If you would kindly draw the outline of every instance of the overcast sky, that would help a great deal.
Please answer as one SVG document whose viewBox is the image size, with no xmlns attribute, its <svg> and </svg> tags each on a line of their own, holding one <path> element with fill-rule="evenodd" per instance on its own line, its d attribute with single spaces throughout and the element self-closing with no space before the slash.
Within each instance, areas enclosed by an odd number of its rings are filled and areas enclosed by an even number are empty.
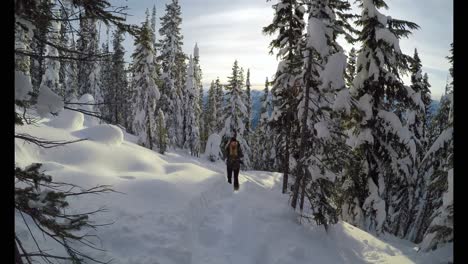
<svg viewBox="0 0 468 264">
<path fill-rule="evenodd" d="M 268 45 L 273 37 L 262 35 L 262 28 L 272 22 L 273 14 L 272 4 L 277 1 L 253 0 L 178 0 L 181 6 L 182 16 L 183 52 L 191 55 L 196 42 L 200 50 L 200 60 L 205 88 L 209 88 L 209 83 L 219 76 L 224 83 L 230 74 L 234 59 L 238 60 L 240 66 L 244 67 L 245 71 L 250 68 L 252 85 L 257 89 L 263 89 L 266 76 L 271 79 L 277 69 L 277 61 L 275 55 L 269 55 Z M 386 0 L 389 10 L 380 10 L 383 14 L 417 23 L 421 28 L 408 39 L 402 39 L 400 43 L 401 48 L 406 54 L 413 55 L 414 49 L 417 48 L 423 65 L 423 71 L 428 73 L 433 98 L 438 100 L 443 92 L 448 74 L 449 63 L 445 57 L 449 54 L 450 44 L 453 40 L 453 2 L 449 0 Z M 110 0 L 113 5 L 124 5 L 129 6 L 127 23 L 138 24 L 144 21 L 146 8 L 152 9 L 153 5 L 156 5 L 159 28 L 159 18 L 165 13 L 165 5 L 172 0 Z M 133 50 L 133 39 L 127 37 L 124 43 L 127 60 L 130 61 L 130 55 Z M 342 43 L 345 50 L 350 50 L 350 46 Z M 403 80 L 409 83 L 409 75 Z M 359 11 L 356 7 L 355 12 Z"/>
</svg>

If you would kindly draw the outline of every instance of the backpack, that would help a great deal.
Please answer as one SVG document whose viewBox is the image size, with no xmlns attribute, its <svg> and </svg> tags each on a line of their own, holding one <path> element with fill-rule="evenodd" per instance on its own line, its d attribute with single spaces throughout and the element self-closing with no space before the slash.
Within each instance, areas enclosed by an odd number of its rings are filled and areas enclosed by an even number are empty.
<svg viewBox="0 0 468 264">
<path fill-rule="evenodd" d="M 234 159 L 238 157 L 238 142 L 236 141 L 231 141 L 229 144 L 229 156 L 232 158 L 230 159 Z"/>
</svg>

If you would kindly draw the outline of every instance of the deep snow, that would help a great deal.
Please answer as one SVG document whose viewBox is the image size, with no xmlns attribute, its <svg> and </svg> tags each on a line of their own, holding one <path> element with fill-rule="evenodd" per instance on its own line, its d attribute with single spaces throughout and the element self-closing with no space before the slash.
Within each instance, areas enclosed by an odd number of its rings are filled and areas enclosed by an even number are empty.
<svg viewBox="0 0 468 264">
<path fill-rule="evenodd" d="M 77 123 L 81 118 L 70 118 L 71 124 L 64 124 L 61 119 L 59 128 L 50 126 L 54 121 L 43 120 L 38 126 L 16 126 L 16 132 L 28 133 L 38 137 L 57 140 L 91 139 L 62 147 L 47 149 L 41 149 L 17 139 L 15 143 L 15 159 L 18 166 L 25 166 L 33 162 L 44 163 L 44 169 L 57 180 L 74 183 L 88 188 L 100 184 L 111 184 L 116 191 L 123 192 L 71 199 L 72 211 L 89 211 L 104 206 L 110 211 L 92 217 L 97 224 L 115 222 L 111 225 L 100 227 L 96 232 L 102 240 L 97 244 L 108 251 L 102 252 L 86 249 L 82 250 L 102 260 L 114 259 L 113 263 L 164 264 L 205 263 L 234 264 L 335 263 L 444 263 L 453 258 L 451 244 L 434 252 L 422 253 L 412 249 L 417 245 L 391 236 L 378 238 L 344 222 L 331 227 L 327 235 L 323 228 L 307 224 L 300 225 L 294 213 L 288 205 L 288 197 L 281 194 L 282 174 L 257 171 L 240 171 L 240 190 L 233 193 L 233 186 L 226 182 L 224 162 L 220 161 L 212 163 L 206 157 L 196 158 L 182 152 L 172 150 L 163 155 L 136 145 L 136 138 L 114 126 L 103 125 L 87 128 Z M 33 241 L 27 238 L 28 233 L 20 215 L 16 213 L 16 231 L 28 248 L 34 250 Z M 54 244 L 45 243 L 39 234 L 36 238 L 47 248 L 54 248 Z"/>
</svg>

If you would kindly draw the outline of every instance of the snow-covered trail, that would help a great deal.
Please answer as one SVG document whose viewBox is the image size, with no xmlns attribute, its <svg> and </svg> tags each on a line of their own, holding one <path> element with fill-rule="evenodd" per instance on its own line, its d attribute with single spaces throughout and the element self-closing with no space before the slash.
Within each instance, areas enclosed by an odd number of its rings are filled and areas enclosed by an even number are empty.
<svg viewBox="0 0 468 264">
<path fill-rule="evenodd" d="M 113 259 L 113 263 L 156 264 L 224 264 L 351 263 L 441 263 L 451 255 L 450 247 L 436 253 L 420 254 L 413 250 L 411 243 L 394 238 L 385 241 L 343 222 L 331 227 L 328 234 L 320 227 L 298 224 L 294 213 L 288 205 L 288 197 L 281 194 L 282 174 L 257 171 L 240 171 L 240 191 L 233 192 L 233 186 L 227 183 L 224 163 L 220 161 L 213 163 L 202 157 L 197 158 L 177 151 L 171 151 L 163 155 L 136 145 L 134 137 L 108 126 L 97 126 L 90 130 L 82 129 L 82 121 L 72 126 L 58 127 L 46 122 L 37 126 L 16 127 L 17 132 L 26 132 L 39 137 L 50 139 L 72 140 L 85 137 L 91 140 L 51 149 L 41 149 L 16 139 L 15 156 L 17 164 L 22 166 L 35 162 L 43 162 L 45 171 L 58 180 L 74 183 L 86 187 L 92 187 L 98 184 L 108 184 L 121 193 L 115 193 L 77 198 L 71 201 L 74 211 L 88 211 L 104 206 L 109 210 L 105 213 L 92 216 L 96 223 L 114 223 L 110 225 L 99 227 L 95 234 L 99 236 L 98 245 L 107 251 L 101 252 L 82 248 L 92 256 L 102 260 Z M 33 243 L 28 237 L 26 228 L 17 214 L 16 229 L 19 236 L 24 239 L 27 246 L 34 250 Z M 38 235 L 39 242 L 50 248 L 55 247 L 41 240 L 42 236 Z M 69 122 L 77 120 L 68 116 Z"/>
</svg>

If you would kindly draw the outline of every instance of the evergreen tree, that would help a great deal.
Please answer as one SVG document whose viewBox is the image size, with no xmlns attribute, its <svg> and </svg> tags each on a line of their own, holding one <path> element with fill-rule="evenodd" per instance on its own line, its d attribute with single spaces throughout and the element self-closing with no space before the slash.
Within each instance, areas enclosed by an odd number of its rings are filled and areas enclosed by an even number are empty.
<svg viewBox="0 0 468 264">
<path fill-rule="evenodd" d="M 15 21 L 15 71 L 21 71 L 24 75 L 31 76 L 31 61 L 29 57 L 22 53 L 31 53 L 32 37 L 32 32 L 28 32 L 28 29 L 22 24 L 26 22 L 21 21 Z"/>
<path fill-rule="evenodd" d="M 113 49 L 111 69 L 111 86 L 108 87 L 109 93 L 109 103 L 111 119 L 113 123 L 123 125 L 125 128 L 130 129 L 133 118 L 131 116 L 131 99 L 135 90 L 130 90 L 126 76 L 125 61 L 124 62 L 125 50 L 123 46 L 124 36 L 123 31 L 119 29 L 115 29 L 113 36 Z"/>
<path fill-rule="evenodd" d="M 162 65 L 162 75 L 163 83 L 161 91 L 160 109 L 165 113 L 165 117 L 168 133 L 168 144 L 172 146 L 180 146 L 183 142 L 183 114 L 181 111 L 183 107 L 181 99 L 181 92 L 186 83 L 182 81 L 185 76 L 185 70 L 182 66 L 185 56 L 182 52 L 182 36 L 180 30 L 182 20 L 180 6 L 177 0 L 171 0 L 173 1 L 166 5 L 166 13 L 161 19 L 161 27 L 159 31 L 161 38 L 158 45 L 161 47 L 161 53 L 159 57 Z"/>
<path fill-rule="evenodd" d="M 133 75 L 132 85 L 134 92 L 132 110 L 133 108 L 133 130 L 138 137 L 138 143 L 153 150 L 153 144 L 156 139 L 155 134 L 156 126 L 155 122 L 156 120 L 155 115 L 156 103 L 160 97 L 160 93 L 155 81 L 154 51 L 153 44 L 151 40 L 151 35 L 149 23 L 147 21 L 143 23 L 140 34 L 135 41 L 135 50 L 132 56 L 133 61 L 132 65 Z"/>
<path fill-rule="evenodd" d="M 186 92 L 185 113 L 185 123 L 186 121 L 185 130 L 185 135 L 186 139 L 184 147 L 185 148 L 190 150 L 191 155 L 198 156 L 200 151 L 200 140 L 199 125 L 197 115 L 200 111 L 199 107 L 198 92 L 196 85 L 196 79 L 194 69 L 195 64 L 192 56 L 189 57 L 189 63 L 187 71 L 186 86 Z"/>
<path fill-rule="evenodd" d="M 422 250 L 431 250 L 436 248 L 441 244 L 453 241 L 453 136 L 453 81 L 450 85 L 448 84 L 444 95 L 441 99 L 439 109 L 431 121 L 429 129 L 429 139 L 430 147 L 425 154 L 421 164 L 421 168 L 423 179 L 426 184 L 420 200 L 421 206 L 419 206 L 409 238 L 416 243 L 421 243 Z M 453 46 L 451 48 L 452 55 L 447 58 L 451 64 L 450 72 L 453 78 Z"/>
<path fill-rule="evenodd" d="M 187 109 L 186 107 L 188 99 L 187 95 L 188 93 L 186 84 L 187 80 L 187 72 L 188 68 L 186 62 L 187 56 L 182 52 L 177 54 L 176 59 L 176 74 L 175 78 L 176 96 L 175 105 L 177 106 L 175 110 L 176 131 L 177 145 L 178 147 L 183 148 L 183 147 L 188 139 L 185 134 L 187 121 L 186 120 L 190 113 L 186 111 Z"/>
<path fill-rule="evenodd" d="M 81 96 L 85 94 L 90 94 L 94 96 L 100 92 L 95 90 L 98 89 L 98 80 L 96 77 L 98 74 L 98 62 L 87 60 L 88 57 L 97 55 L 98 51 L 98 44 L 99 42 L 95 16 L 89 10 L 84 12 L 84 14 L 80 15 L 80 23 L 79 38 L 77 42 L 77 50 L 79 53 L 79 58 L 80 62 L 78 65 L 78 92 L 78 96 Z"/>
<path fill-rule="evenodd" d="M 103 99 L 103 105 L 98 105 L 99 109 L 100 115 L 106 119 L 104 120 L 112 121 L 112 97 L 113 83 L 111 78 L 112 76 L 112 58 L 110 55 L 105 57 L 100 61 L 101 73 L 100 77 L 101 83 L 101 87 Z M 109 45 L 109 28 L 107 28 L 106 33 L 106 42 L 103 43 L 101 50 L 105 54 L 110 54 Z"/>
<path fill-rule="evenodd" d="M 161 77 L 162 72 L 161 71 L 161 64 L 160 60 L 159 55 L 160 44 L 158 42 L 156 36 L 156 6 L 154 5 L 153 7 L 151 19 L 152 38 L 154 45 L 155 55 L 156 59 L 155 64 L 157 79 L 157 85 L 162 88 L 163 81 Z"/>
<path fill-rule="evenodd" d="M 296 208 L 300 196 L 299 209 L 303 210 L 306 196 L 312 210 L 312 217 L 318 225 L 324 225 L 325 229 L 338 221 L 338 213 L 336 180 L 342 173 L 348 150 L 342 135 L 341 118 L 338 112 L 333 109 L 334 106 L 340 109 L 340 101 L 335 105 L 336 96 L 348 92 L 345 83 L 346 57 L 341 46 L 335 41 L 339 34 L 344 34 L 349 24 L 346 16 L 337 16 L 350 10 L 350 4 L 345 1 L 332 1 L 325 0 L 310 2 L 307 33 L 303 50 L 303 83 L 299 92 L 298 118 L 300 122 L 300 144 L 295 181 L 293 188 L 292 208 Z"/>
<path fill-rule="evenodd" d="M 410 66 L 411 78 L 411 89 L 415 92 L 412 96 L 414 101 L 418 103 L 415 104 L 416 108 L 407 113 L 407 122 L 411 131 L 419 141 L 418 156 L 421 156 L 424 150 L 427 145 L 426 130 L 426 120 L 429 113 L 429 108 L 431 101 L 430 96 L 430 92 L 427 81 L 424 81 L 422 73 L 422 64 L 416 49 L 415 50 L 413 60 Z"/>
<path fill-rule="evenodd" d="M 216 100 L 215 98 L 216 104 L 216 118 L 215 123 L 216 121 L 216 126 L 214 130 L 219 133 L 222 129 L 224 126 L 224 122 L 223 117 L 224 117 L 223 113 L 224 105 L 224 97 L 223 86 L 220 82 L 219 78 L 218 76 L 215 82 L 215 94 Z"/>
<path fill-rule="evenodd" d="M 247 110 L 246 129 L 247 133 L 250 133 L 251 129 L 252 111 L 252 101 L 251 94 L 250 73 L 250 69 L 248 69 L 247 73 L 246 82 L 245 87 L 246 85 L 246 104 Z"/>
<path fill-rule="evenodd" d="M 232 70 L 232 75 L 228 77 L 229 81 L 226 87 L 227 91 L 227 103 L 224 109 L 224 128 L 220 133 L 225 143 L 236 131 L 237 135 L 237 139 L 239 142 L 243 151 L 244 156 L 243 160 L 245 168 L 250 168 L 251 165 L 250 160 L 250 148 L 245 138 L 246 135 L 245 122 L 247 115 L 247 110 L 244 99 L 242 87 L 241 71 L 236 60 L 234 63 Z"/>
<path fill-rule="evenodd" d="M 60 65 L 60 61 L 56 59 L 59 55 L 57 48 L 52 45 L 45 45 L 45 55 L 46 57 L 44 61 L 45 67 L 44 75 L 42 77 L 41 86 L 46 86 L 52 91 L 62 97 L 64 96 L 60 82 L 60 77 L 59 75 L 61 66 Z M 51 25 L 50 31 L 48 32 L 47 37 L 48 41 L 57 45 L 60 40 L 59 36 L 61 29 L 61 24 L 56 21 L 51 21 L 50 25 Z M 60 17 L 60 13 L 55 11 L 55 16 Z"/>
<path fill-rule="evenodd" d="M 64 60 L 60 62 L 60 73 L 59 75 L 62 88 L 62 95 L 65 101 L 71 101 L 77 98 L 78 87 L 77 78 L 77 62 L 74 60 Z M 61 15 L 60 40 L 61 46 L 66 47 L 67 49 L 75 51 L 75 41 L 71 32 L 72 31 L 71 24 L 65 22 L 73 11 L 73 8 L 69 2 L 64 2 L 61 7 Z M 67 51 L 59 50 L 59 55 L 62 57 L 67 55 Z"/>
<path fill-rule="evenodd" d="M 67 66 L 65 61 L 61 61 L 60 63 L 59 76 L 59 81 L 61 89 L 60 94 L 65 100 L 67 76 L 68 75 L 67 70 Z M 57 23 L 59 23 L 60 32 L 59 30 L 59 42 L 61 46 L 68 47 L 69 45 L 69 35 L 67 31 L 67 25 L 61 21 Z M 60 18 L 64 20 L 68 17 L 67 11 L 69 8 L 65 5 L 64 5 L 59 9 L 60 11 Z M 63 52 L 58 52 L 60 57 L 61 56 L 63 55 Z"/>
<path fill-rule="evenodd" d="M 438 118 L 444 117 L 448 121 L 445 128 L 433 143 L 424 158 L 422 162 L 427 172 L 426 175 L 429 177 L 428 182 L 426 198 L 426 207 L 421 214 L 421 224 L 417 233 L 420 235 L 424 232 L 424 236 L 421 245 L 424 250 L 431 250 L 436 249 L 439 245 L 453 240 L 453 93 L 448 93 L 441 101 L 442 106 L 437 114 Z M 421 237 L 416 237 L 417 242 Z"/>
<path fill-rule="evenodd" d="M 354 47 L 350 49 L 350 51 L 347 64 L 345 79 L 346 79 L 346 85 L 349 87 L 351 87 L 353 81 L 356 73 L 356 51 Z"/>
<path fill-rule="evenodd" d="M 205 133 L 206 139 L 212 134 L 216 132 L 217 132 L 217 118 L 219 110 L 217 107 L 218 107 L 217 102 L 216 85 L 214 81 L 211 82 L 210 88 L 208 92 L 208 98 L 206 106 L 204 113 L 205 120 L 204 125 L 205 123 Z"/>
<path fill-rule="evenodd" d="M 39 92 L 39 90 L 45 70 L 44 57 L 46 50 L 46 44 L 47 34 L 49 31 L 52 14 L 51 10 L 53 5 L 53 3 L 49 1 L 39 1 L 37 4 L 37 12 L 41 14 L 42 20 L 37 20 L 34 28 L 30 46 L 32 53 L 37 56 L 30 56 L 30 63 L 31 79 L 33 90 L 34 95 L 32 99 L 35 100 Z"/>
<path fill-rule="evenodd" d="M 200 64 L 199 51 L 198 45 L 195 43 L 194 52 L 194 69 L 195 87 L 198 93 L 198 100 L 197 104 L 198 104 L 196 115 L 196 119 L 198 120 L 200 136 L 200 148 L 203 149 L 205 148 L 206 141 L 209 135 L 206 135 L 205 129 L 207 125 L 204 121 L 203 112 L 204 107 L 203 100 L 204 95 L 203 93 L 202 76 L 202 72 Z"/>
<path fill-rule="evenodd" d="M 416 49 L 410 66 L 411 78 L 411 86 L 409 90 L 412 95 L 413 102 L 410 107 L 406 112 L 406 124 L 415 138 L 416 148 L 416 154 L 414 157 L 414 163 L 413 176 L 416 180 L 415 186 L 413 207 L 408 219 L 409 225 L 407 230 L 402 230 L 399 235 L 404 236 L 412 240 L 416 239 L 417 234 L 421 224 L 417 217 L 424 210 L 425 200 L 425 194 L 427 191 L 427 180 L 425 176 L 426 173 L 421 165 L 421 162 L 427 150 L 428 144 L 428 127 L 429 108 L 431 103 L 429 85 L 423 78 L 422 71 L 422 65 Z"/>
<path fill-rule="evenodd" d="M 268 78 L 266 78 L 264 92 L 263 90 L 263 95 L 260 100 L 261 104 L 260 114 L 258 124 L 256 128 L 255 135 L 255 139 L 252 141 L 256 143 L 253 150 L 253 157 L 256 169 L 261 170 L 274 171 L 274 161 L 275 157 L 272 154 L 272 150 L 274 146 L 274 142 L 272 138 L 272 133 L 269 126 L 269 122 L 270 114 L 272 109 L 271 102 L 271 97 L 269 91 L 269 83 Z"/>
<path fill-rule="evenodd" d="M 276 34 L 276 37 L 270 42 L 271 54 L 275 48 L 279 50 L 277 57 L 280 61 L 273 81 L 272 94 L 273 111 L 271 121 L 271 125 L 275 132 L 275 140 L 277 147 L 275 151 L 281 164 L 281 171 L 284 173 L 282 193 L 286 193 L 288 184 L 288 178 L 291 167 L 290 162 L 294 160 L 290 150 L 294 149 L 292 132 L 298 129 L 294 126 L 297 122 L 294 114 L 297 104 L 296 96 L 299 88 L 296 84 L 299 82 L 301 69 L 302 57 L 300 53 L 299 45 L 305 24 L 303 18 L 305 10 L 302 4 L 296 0 L 280 0 L 277 4 L 273 5 L 275 12 L 274 18 L 271 24 L 264 28 L 263 32 L 270 35 Z"/>
<path fill-rule="evenodd" d="M 157 6 L 153 5 L 151 21 L 151 27 L 152 41 L 156 51 L 156 7 Z M 156 52 L 155 53 L 156 55 Z"/>
<path fill-rule="evenodd" d="M 408 70 L 408 63 L 410 57 L 402 53 L 399 46 L 399 38 L 408 36 L 411 32 L 406 28 L 415 29 L 419 28 L 416 24 L 388 17 L 380 13 L 378 9 L 383 7 L 388 8 L 383 0 L 361 0 L 359 6 L 362 10 L 362 14 L 357 23 L 362 29 L 357 38 L 362 44 L 358 54 L 356 69 L 357 73 L 353 83 L 352 94 L 361 113 L 359 117 L 355 117 L 356 123 L 352 139 L 354 147 L 363 155 L 365 162 L 363 169 L 366 173 L 367 186 L 366 190 L 360 190 L 360 193 L 369 193 L 362 206 L 365 214 L 365 229 L 379 233 L 387 231 L 394 234 L 401 234 L 407 230 L 410 211 L 413 201 L 411 196 L 415 182 L 414 173 L 415 141 L 407 127 L 402 125 L 401 115 L 398 111 L 402 109 L 409 109 L 412 101 L 410 92 L 400 79 L 400 73 Z"/>
</svg>

